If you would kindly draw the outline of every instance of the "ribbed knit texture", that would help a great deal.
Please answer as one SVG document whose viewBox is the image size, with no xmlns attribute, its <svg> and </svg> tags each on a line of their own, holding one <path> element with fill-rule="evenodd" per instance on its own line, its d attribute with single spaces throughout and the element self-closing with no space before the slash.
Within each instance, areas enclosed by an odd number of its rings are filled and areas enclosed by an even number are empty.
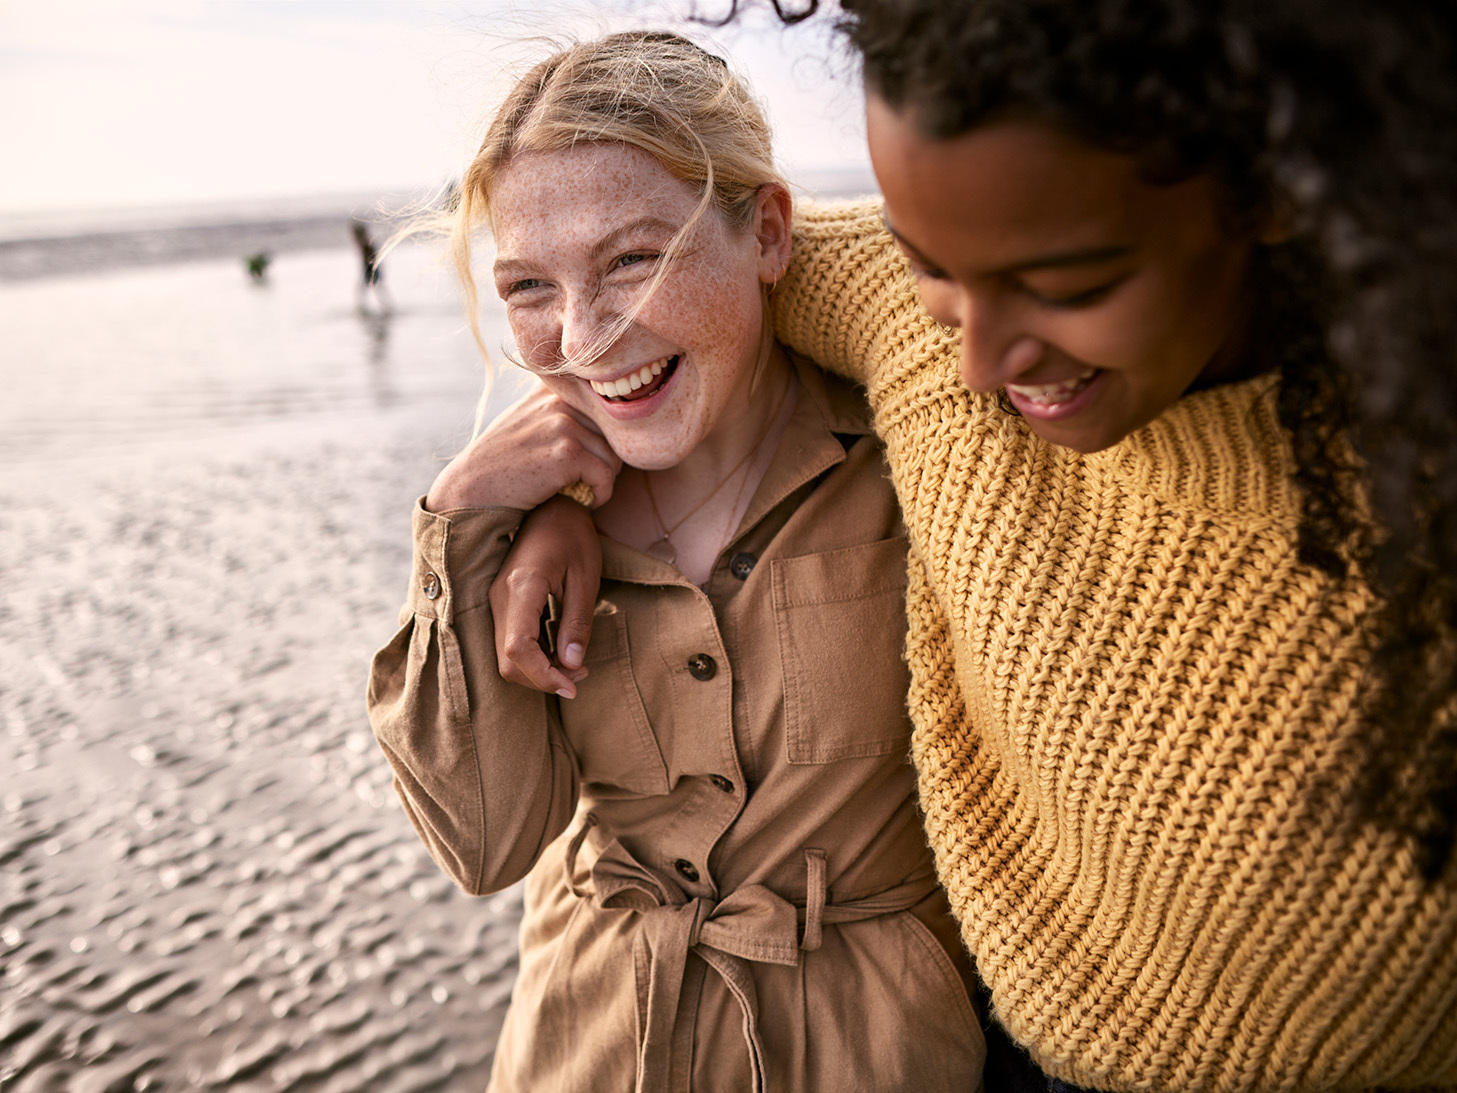
<svg viewBox="0 0 1457 1093">
<path fill-rule="evenodd" d="M 1189 395 L 1118 446 L 1089 457 L 1044 443 L 991 399 L 967 394 L 957 378 L 957 337 L 920 312 L 910 277 L 880 224 L 878 204 L 801 210 L 795 262 L 775 292 L 780 337 L 821 363 L 866 382 L 911 535 L 910 702 L 927 829 L 942 878 L 1001 1021 L 1051 1075 L 1104 1090 L 1269 1091 L 1457 1085 L 1457 901 L 1452 880 L 1427 886 L 1399 835 L 1346 821 L 1342 802 L 1360 772 L 1354 708 L 1362 680 L 1361 626 L 1373 603 L 1365 587 L 1327 579 L 1295 561 L 1299 501 L 1269 377 Z"/>
</svg>

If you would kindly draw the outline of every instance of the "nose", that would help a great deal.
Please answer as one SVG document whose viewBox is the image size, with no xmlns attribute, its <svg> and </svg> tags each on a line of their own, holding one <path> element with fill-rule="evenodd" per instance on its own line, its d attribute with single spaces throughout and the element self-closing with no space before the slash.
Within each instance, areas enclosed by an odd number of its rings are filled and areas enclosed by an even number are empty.
<svg viewBox="0 0 1457 1093">
<path fill-rule="evenodd" d="M 997 390 L 1035 366 L 1043 354 L 1043 343 L 1021 330 L 990 301 L 976 299 L 970 293 L 961 293 L 956 308 L 956 324 L 961 329 L 960 374 L 963 383 L 970 391 L 989 393 Z"/>
<path fill-rule="evenodd" d="M 613 336 L 612 319 L 616 317 L 606 313 L 595 294 L 582 292 L 568 294 L 560 305 L 558 347 L 563 362 L 580 367 L 600 356 L 610 345 Z"/>
<path fill-rule="evenodd" d="M 986 393 L 996 391 L 1026 373 L 1041 360 L 1045 348 L 1042 342 L 1030 336 L 1020 336 L 1003 349 L 981 347 L 963 331 L 960 361 L 960 373 L 963 384 L 971 391 Z"/>
</svg>

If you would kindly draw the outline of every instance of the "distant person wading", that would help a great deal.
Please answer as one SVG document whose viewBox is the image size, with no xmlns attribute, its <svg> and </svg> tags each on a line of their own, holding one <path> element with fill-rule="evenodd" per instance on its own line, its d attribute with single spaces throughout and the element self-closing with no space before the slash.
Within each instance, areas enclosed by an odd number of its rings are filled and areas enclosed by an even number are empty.
<svg viewBox="0 0 1457 1093">
<path fill-rule="evenodd" d="M 367 310 L 367 301 L 372 298 L 377 310 L 382 314 L 392 310 L 392 305 L 382 282 L 382 256 L 372 241 L 366 223 L 356 220 L 351 223 L 352 235 L 360 256 L 361 264 L 361 277 L 357 292 L 357 305 L 361 311 Z"/>
</svg>

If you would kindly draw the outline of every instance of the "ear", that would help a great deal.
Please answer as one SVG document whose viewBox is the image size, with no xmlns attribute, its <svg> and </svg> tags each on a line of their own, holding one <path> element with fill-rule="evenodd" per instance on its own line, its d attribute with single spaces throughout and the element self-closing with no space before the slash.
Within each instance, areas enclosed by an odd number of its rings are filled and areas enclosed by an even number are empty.
<svg viewBox="0 0 1457 1093">
<path fill-rule="evenodd" d="M 779 183 L 767 183 L 758 190 L 753 227 L 754 234 L 759 244 L 759 279 L 766 284 L 772 284 L 780 279 L 788 265 L 792 241 L 791 225 L 792 201 L 787 189 Z"/>
</svg>

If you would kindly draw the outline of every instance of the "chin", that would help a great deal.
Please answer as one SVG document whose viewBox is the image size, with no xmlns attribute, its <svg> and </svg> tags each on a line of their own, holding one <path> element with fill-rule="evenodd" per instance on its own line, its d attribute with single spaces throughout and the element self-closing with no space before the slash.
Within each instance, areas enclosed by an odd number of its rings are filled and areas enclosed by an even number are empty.
<svg viewBox="0 0 1457 1093">
<path fill-rule="evenodd" d="M 682 460 L 665 459 L 658 457 L 631 458 L 623 457 L 624 466 L 629 466 L 643 472 L 656 472 L 669 469 Z"/>
<path fill-rule="evenodd" d="M 680 451 L 675 448 L 670 449 L 659 446 L 625 445 L 621 446 L 614 444 L 613 448 L 625 464 L 639 470 L 649 472 L 666 470 L 679 464 L 687 455 L 689 451 Z"/>
</svg>

